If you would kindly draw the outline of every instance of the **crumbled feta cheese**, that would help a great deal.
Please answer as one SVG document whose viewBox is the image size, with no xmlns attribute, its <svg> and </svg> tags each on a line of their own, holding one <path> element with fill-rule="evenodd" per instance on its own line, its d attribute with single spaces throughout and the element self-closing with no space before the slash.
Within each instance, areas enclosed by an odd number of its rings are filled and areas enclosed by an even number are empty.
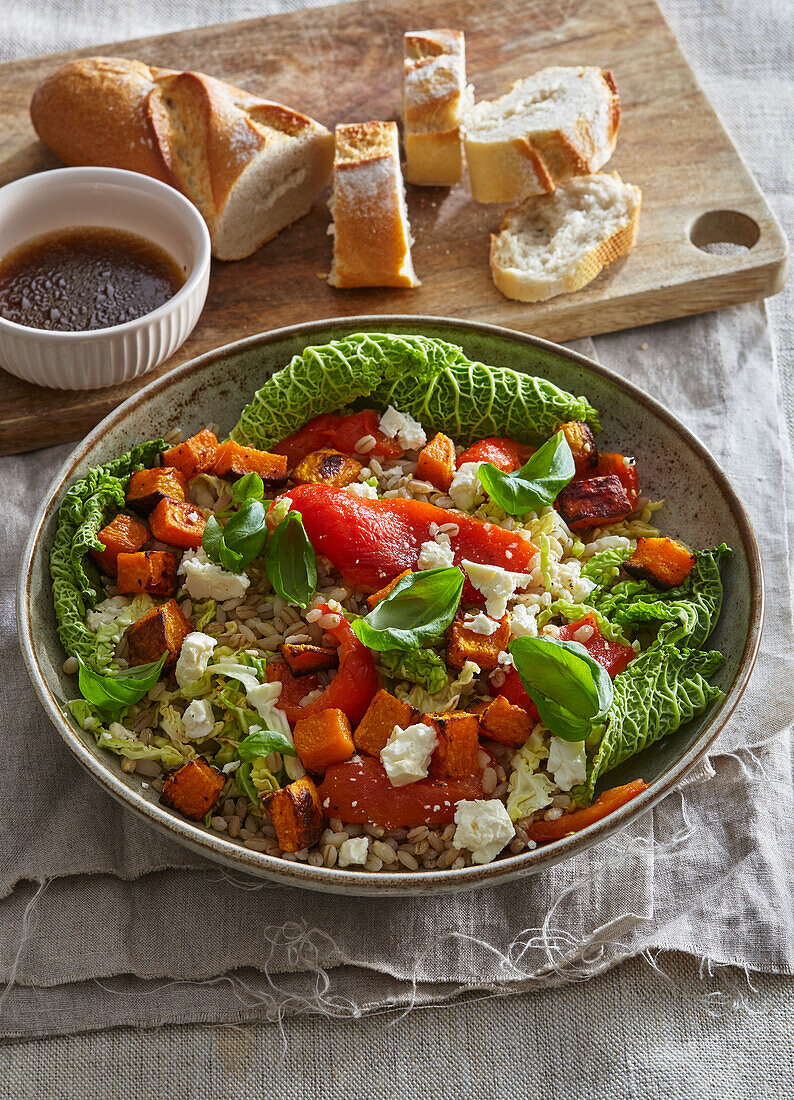
<svg viewBox="0 0 794 1100">
<path fill-rule="evenodd" d="M 515 832 L 514 826 L 503 803 L 497 799 L 484 800 L 476 799 L 457 802 L 454 818 L 457 827 L 454 836 L 453 843 L 456 848 L 469 848 L 472 852 L 472 861 L 477 864 L 490 863 L 513 837 Z"/>
<path fill-rule="evenodd" d="M 374 499 L 378 499 L 378 494 L 377 487 L 366 482 L 354 482 L 347 485 L 346 488 L 349 492 L 362 497 Z"/>
<path fill-rule="evenodd" d="M 427 441 L 426 434 L 420 423 L 409 414 L 400 412 L 389 405 L 386 412 L 381 415 L 379 426 L 381 432 L 389 438 L 396 438 L 401 447 L 405 450 L 417 450 L 423 447 Z"/>
<path fill-rule="evenodd" d="M 420 722 L 404 728 L 395 725 L 387 743 L 381 751 L 381 761 L 393 786 L 403 786 L 426 777 L 432 753 L 438 743 L 436 732 L 430 725 Z"/>
<path fill-rule="evenodd" d="M 486 636 L 490 636 L 499 629 L 499 623 L 481 612 L 464 619 L 463 626 L 470 631 L 476 634 Z"/>
<path fill-rule="evenodd" d="M 447 567 L 451 567 L 454 563 L 454 556 L 448 536 L 437 535 L 435 540 L 424 542 L 420 548 L 417 564 L 418 570 L 426 570 Z"/>
<path fill-rule="evenodd" d="M 448 493 L 456 508 L 465 512 L 472 512 L 476 505 L 484 500 L 484 493 L 483 488 L 477 476 L 477 472 L 480 466 L 480 462 L 466 462 L 461 465 L 454 475 Z"/>
<path fill-rule="evenodd" d="M 531 581 L 531 576 L 511 572 L 496 566 L 472 562 L 464 559 L 461 564 L 473 586 L 485 596 L 487 614 L 494 619 L 500 619 L 505 615 L 508 601 L 517 589 L 527 587 Z"/>
<path fill-rule="evenodd" d="M 183 688 L 196 683 L 204 673 L 217 643 L 216 639 L 200 631 L 190 632 L 184 641 L 174 671 L 178 685 Z"/>
<path fill-rule="evenodd" d="M 109 723 L 108 732 L 112 737 L 127 741 L 134 741 L 137 739 L 134 733 L 117 721 Z"/>
<path fill-rule="evenodd" d="M 212 732 L 215 721 L 210 701 L 206 699 L 194 699 L 183 713 L 183 719 L 185 730 L 185 736 L 191 739 L 202 739 L 208 737 Z"/>
<path fill-rule="evenodd" d="M 512 637 L 528 636 L 532 637 L 537 636 L 537 614 L 540 609 L 538 605 L 526 605 L 522 603 L 517 603 L 511 608 L 509 625 Z"/>
<path fill-rule="evenodd" d="M 340 847 L 338 853 L 338 867 L 346 867 L 353 864 L 362 865 L 365 863 L 368 855 L 368 838 L 364 836 L 345 840 Z"/>
<path fill-rule="evenodd" d="M 497 658 L 499 666 L 504 669 L 514 665 L 514 660 L 512 655 L 507 651 L 500 651 Z"/>
<path fill-rule="evenodd" d="M 196 551 L 185 551 L 177 573 L 185 576 L 187 588 L 191 598 L 201 600 L 211 598 L 221 602 L 229 599 L 243 596 L 251 583 L 245 574 L 232 574 L 209 560 L 202 548 Z"/>
<path fill-rule="evenodd" d="M 568 791 L 574 786 L 586 781 L 586 754 L 584 741 L 568 741 L 552 735 L 550 741 L 549 755 L 547 769 L 552 774 L 557 787 L 564 791 Z"/>
</svg>

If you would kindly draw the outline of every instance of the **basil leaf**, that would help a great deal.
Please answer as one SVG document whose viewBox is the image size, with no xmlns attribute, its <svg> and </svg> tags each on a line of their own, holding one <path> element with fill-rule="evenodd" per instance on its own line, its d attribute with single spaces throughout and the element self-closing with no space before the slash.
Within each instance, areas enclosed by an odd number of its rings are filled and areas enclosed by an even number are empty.
<svg viewBox="0 0 794 1100">
<path fill-rule="evenodd" d="M 562 431 L 559 431 L 534 453 L 523 467 L 513 473 L 505 473 L 489 462 L 481 464 L 477 472 L 477 476 L 492 500 L 508 514 L 514 516 L 537 510 L 554 502 L 559 492 L 572 480 L 575 473 L 575 464 L 570 447 Z"/>
<path fill-rule="evenodd" d="M 239 504 L 245 503 L 250 500 L 262 501 L 264 496 L 264 486 L 263 481 L 260 475 L 254 472 L 251 472 L 244 475 L 240 478 L 232 485 L 231 494 L 232 502 Z"/>
<path fill-rule="evenodd" d="M 301 516 L 297 511 L 290 511 L 274 530 L 269 541 L 265 565 L 267 576 L 277 594 L 285 600 L 302 608 L 306 608 L 316 590 L 317 580 L 316 554 L 305 532 Z"/>
<path fill-rule="evenodd" d="M 258 757 L 266 757 L 275 751 L 283 755 L 296 756 L 296 750 L 288 738 L 282 733 L 264 729 L 255 729 L 242 740 L 238 747 L 238 755 L 243 762 L 250 761 Z"/>
<path fill-rule="evenodd" d="M 202 546 L 209 559 L 231 572 L 240 573 L 262 553 L 267 539 L 266 510 L 263 504 L 256 500 L 247 500 L 224 526 L 213 515 L 208 519 L 202 538 Z"/>
<path fill-rule="evenodd" d="M 113 713 L 133 704 L 143 698 L 159 679 L 167 656 L 166 651 L 158 661 L 132 667 L 117 673 L 100 674 L 88 667 L 80 656 L 77 657 L 79 667 L 78 680 L 80 692 L 86 700 L 106 712 Z"/>
<path fill-rule="evenodd" d="M 541 721 L 554 734 L 568 741 L 585 740 L 604 719 L 613 699 L 613 684 L 605 668 L 592 658 L 582 646 L 575 642 L 558 640 L 546 637 L 520 637 L 513 640 L 508 647 L 525 690 L 536 705 Z"/>
<path fill-rule="evenodd" d="M 215 516 L 210 516 L 206 523 L 202 537 L 202 547 L 210 560 L 231 572 L 237 572 L 241 571 L 242 556 L 238 552 L 229 551 L 224 540 L 224 527 L 218 521 Z"/>
<path fill-rule="evenodd" d="M 359 639 L 371 649 L 378 651 L 393 650 L 417 650 L 440 636 L 453 620 L 459 604 L 465 578 L 461 570 L 454 566 L 411 573 L 400 580 L 386 597 L 379 601 L 367 616 L 353 621 L 353 629 Z"/>
<path fill-rule="evenodd" d="M 246 761 L 237 770 L 234 776 L 236 782 L 239 790 L 255 805 L 259 805 L 259 793 L 251 779 L 251 775 L 252 761 Z"/>
</svg>

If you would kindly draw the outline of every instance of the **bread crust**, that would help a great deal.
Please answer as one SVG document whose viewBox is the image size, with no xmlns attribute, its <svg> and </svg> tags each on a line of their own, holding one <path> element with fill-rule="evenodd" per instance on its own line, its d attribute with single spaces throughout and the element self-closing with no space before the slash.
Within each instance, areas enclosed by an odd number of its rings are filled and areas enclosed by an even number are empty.
<svg viewBox="0 0 794 1100">
<path fill-rule="evenodd" d="M 223 259 L 243 258 L 294 219 L 295 204 L 285 203 L 260 225 L 259 233 L 251 222 L 248 240 L 236 241 L 231 255 L 221 242 L 226 233 L 224 217 L 237 185 L 253 166 L 261 166 L 293 143 L 304 144 L 313 194 L 304 181 L 303 214 L 330 177 L 334 137 L 322 124 L 283 105 L 260 98 L 205 74 L 156 68 L 134 60 L 98 57 L 75 60 L 61 67 L 40 83 L 31 99 L 31 119 L 40 139 L 67 165 L 101 165 L 141 172 L 177 188 L 196 204 L 207 222 L 213 241 L 213 253 Z"/>
<path fill-rule="evenodd" d="M 333 266 L 327 282 L 334 287 L 343 288 L 376 286 L 413 287 L 420 284 L 413 270 L 410 250 L 411 238 L 404 201 L 396 123 L 391 122 L 367 122 L 337 126 L 332 201 L 334 248 Z"/>
<path fill-rule="evenodd" d="M 446 28 L 437 28 L 432 30 L 406 33 L 403 84 L 403 111 L 406 158 L 406 179 L 413 184 L 425 186 L 451 186 L 460 181 L 462 175 L 461 116 L 466 94 L 465 79 L 465 40 L 462 32 Z"/>
</svg>

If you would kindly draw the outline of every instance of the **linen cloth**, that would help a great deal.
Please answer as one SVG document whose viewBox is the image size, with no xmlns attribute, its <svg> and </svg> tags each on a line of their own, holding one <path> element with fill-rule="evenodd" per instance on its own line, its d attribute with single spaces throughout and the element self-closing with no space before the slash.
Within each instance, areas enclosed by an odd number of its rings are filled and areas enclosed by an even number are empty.
<svg viewBox="0 0 794 1100">
<path fill-rule="evenodd" d="M 76 767 L 44 721 L 16 657 L 8 605 L 2 615 L 7 718 L 3 725 L 7 817 L 19 823 L 9 831 L 0 885 L 17 886 L 2 903 L 2 964 L 15 981 L 3 1005 L 8 1035 L 42 1034 L 122 1023 L 191 1019 L 242 1019 L 318 1006 L 318 984 L 326 1012 L 351 1014 L 391 1003 L 427 1002 L 477 984 L 517 990 L 555 979 L 567 950 L 566 976 L 590 974 L 644 948 L 675 947 L 724 962 L 791 973 L 790 841 L 775 822 L 790 819 L 790 758 L 781 732 L 790 716 L 790 603 L 786 514 L 779 499 L 789 463 L 781 445 L 780 396 L 761 306 L 596 340 L 596 355 L 666 401 L 712 448 L 752 510 L 763 548 L 771 604 L 761 663 L 743 704 L 700 776 L 625 834 L 564 867 L 517 885 L 441 901 L 383 903 L 322 898 L 197 869 L 202 861 L 163 840 L 110 803 Z M 2 461 L 10 508 L 3 576 L 9 578 L 32 507 L 67 449 Z M 194 980 L 246 965 L 254 969 L 200 988 L 162 985 L 160 977 Z M 361 944 L 361 927 L 378 927 L 380 958 Z M 710 367 L 679 378 L 676 368 L 684 357 Z M 278 937 L 269 930 L 303 916 L 309 936 L 294 926 Z M 20 879 L 55 878 L 41 894 Z M 747 820 L 725 819 L 725 806 L 746 808 Z M 84 979 L 129 974 L 123 980 L 79 985 Z M 295 967 L 307 969 L 299 979 L 283 976 Z M 767 484 L 757 484 L 753 471 L 765 471 Z M 166 875 L 157 868 L 194 868 Z M 121 888 L 120 875 L 140 880 Z M 184 927 L 196 932 L 186 947 Z"/>
</svg>

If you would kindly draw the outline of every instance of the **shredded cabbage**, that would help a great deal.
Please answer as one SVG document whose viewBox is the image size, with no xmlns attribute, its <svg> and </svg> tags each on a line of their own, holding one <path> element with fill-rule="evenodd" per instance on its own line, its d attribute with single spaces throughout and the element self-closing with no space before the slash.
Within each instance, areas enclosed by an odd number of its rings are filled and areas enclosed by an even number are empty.
<svg viewBox="0 0 794 1100">
<path fill-rule="evenodd" d="M 522 747 L 514 754 L 512 762 L 513 770 L 510 775 L 507 803 L 507 810 L 511 820 L 515 821 L 530 816 L 551 803 L 555 785 L 545 774 L 538 772 L 541 761 L 549 756 L 549 747 L 545 742 L 541 732 L 537 727 Z"/>
</svg>

